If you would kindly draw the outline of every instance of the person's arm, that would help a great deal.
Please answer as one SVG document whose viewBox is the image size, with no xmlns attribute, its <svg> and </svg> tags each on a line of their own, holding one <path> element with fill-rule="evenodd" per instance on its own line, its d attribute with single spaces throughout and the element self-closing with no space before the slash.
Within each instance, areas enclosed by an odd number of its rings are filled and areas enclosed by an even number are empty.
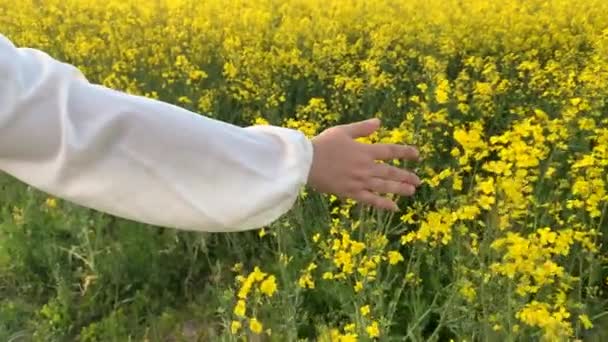
<svg viewBox="0 0 608 342">
<path fill-rule="evenodd" d="M 213 232 L 239 231 L 261 227 L 272 222 L 290 209 L 308 177 L 313 155 L 312 143 L 298 131 L 272 126 L 241 127 L 210 119 L 169 104 L 142 97 L 134 96 L 89 83 L 75 67 L 58 61 L 38 50 L 16 47 L 0 34 L 0 170 L 42 191 L 78 204 L 117 216 L 159 226 Z"/>
<path fill-rule="evenodd" d="M 310 141 L 300 131 L 274 126 L 240 127 L 204 117 L 170 104 L 117 91 L 89 83 L 75 67 L 51 58 L 48 54 L 34 49 L 18 48 L 0 34 L 0 170 L 42 191 L 71 202 L 116 216 L 163 227 L 214 232 L 238 231 L 259 228 L 276 220 L 292 207 L 302 187 L 307 184 L 317 191 L 350 198 L 382 209 L 397 210 L 396 204 L 378 193 L 413 195 L 420 181 L 414 173 L 375 161 L 401 158 L 411 160 L 419 159 L 418 150 L 408 146 L 384 144 L 369 145 L 356 142 L 356 138 L 370 135 L 379 127 L 380 121 L 375 119 L 328 128 Z"/>
</svg>

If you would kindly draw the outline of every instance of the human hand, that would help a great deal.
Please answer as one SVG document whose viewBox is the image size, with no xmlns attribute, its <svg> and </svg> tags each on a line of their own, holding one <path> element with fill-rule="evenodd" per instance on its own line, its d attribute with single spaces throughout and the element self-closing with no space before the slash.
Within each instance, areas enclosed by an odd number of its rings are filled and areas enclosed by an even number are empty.
<svg viewBox="0 0 608 342">
<path fill-rule="evenodd" d="M 417 149 L 410 146 L 391 144 L 365 144 L 355 141 L 356 138 L 369 136 L 380 127 L 380 119 L 371 119 L 364 121 L 331 127 L 312 139 L 314 153 L 312 165 L 307 183 L 318 192 L 334 194 L 339 197 L 346 197 L 382 209 L 397 211 L 398 207 L 394 202 L 375 193 L 388 193 L 408 196 L 412 196 L 422 181 L 412 172 L 394 166 L 375 162 L 379 160 L 401 159 L 413 161 L 419 161 L 420 157 Z"/>
</svg>

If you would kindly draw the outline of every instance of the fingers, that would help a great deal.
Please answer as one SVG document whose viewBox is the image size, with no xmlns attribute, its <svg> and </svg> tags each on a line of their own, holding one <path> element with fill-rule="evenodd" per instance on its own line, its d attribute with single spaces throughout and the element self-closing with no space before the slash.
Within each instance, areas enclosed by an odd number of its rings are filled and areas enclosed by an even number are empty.
<svg viewBox="0 0 608 342">
<path fill-rule="evenodd" d="M 358 193 L 353 199 L 366 204 L 370 205 L 379 209 L 382 209 L 394 211 L 398 211 L 399 209 L 397 205 L 392 201 L 384 197 L 375 194 L 369 191 L 363 190 Z"/>
<path fill-rule="evenodd" d="M 420 186 L 421 182 L 420 178 L 412 172 L 393 166 L 385 164 L 375 164 L 372 171 L 372 176 L 383 179 L 399 182 L 403 182 L 408 183 L 414 186 Z"/>
<path fill-rule="evenodd" d="M 356 139 L 357 138 L 366 137 L 370 135 L 380 127 L 380 120 L 376 118 L 363 121 L 347 124 L 340 126 L 341 128 L 345 130 L 348 135 L 352 138 Z"/>
<path fill-rule="evenodd" d="M 369 182 L 368 190 L 379 193 L 392 194 L 402 195 L 407 196 L 412 196 L 416 192 L 416 188 L 411 184 L 377 178 L 372 178 Z"/>
<path fill-rule="evenodd" d="M 415 148 L 411 146 L 394 144 L 375 144 L 371 145 L 364 145 L 363 147 L 372 155 L 375 160 L 383 160 L 402 159 L 412 161 L 419 161 L 420 157 L 419 151 Z"/>
</svg>

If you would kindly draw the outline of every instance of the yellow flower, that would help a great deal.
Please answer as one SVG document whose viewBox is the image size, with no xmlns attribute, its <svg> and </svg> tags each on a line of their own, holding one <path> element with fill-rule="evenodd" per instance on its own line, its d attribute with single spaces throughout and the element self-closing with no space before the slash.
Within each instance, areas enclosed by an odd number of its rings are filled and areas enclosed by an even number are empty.
<svg viewBox="0 0 608 342">
<path fill-rule="evenodd" d="M 186 104 L 190 104 L 192 103 L 191 99 L 186 96 L 182 96 L 178 98 L 178 102 L 181 103 Z"/>
<path fill-rule="evenodd" d="M 261 283 L 260 287 L 260 291 L 266 295 L 270 297 L 272 297 L 275 292 L 276 292 L 277 288 L 276 280 L 274 275 L 271 275 Z"/>
<path fill-rule="evenodd" d="M 479 183 L 478 186 L 479 188 L 484 194 L 489 195 L 494 193 L 494 187 L 495 189 L 494 183 L 494 179 L 492 178 L 488 178 L 488 179 Z"/>
<path fill-rule="evenodd" d="M 57 207 L 57 200 L 54 198 L 50 197 L 46 199 L 45 203 L 48 208 L 53 209 Z"/>
<path fill-rule="evenodd" d="M 235 78 L 237 75 L 237 69 L 234 64 L 230 62 L 226 62 L 224 65 L 224 69 L 223 71 L 224 75 L 228 78 Z"/>
<path fill-rule="evenodd" d="M 356 293 L 360 292 L 363 288 L 363 283 L 361 281 L 357 281 L 354 287 L 354 289 Z"/>
<path fill-rule="evenodd" d="M 401 236 L 400 239 L 401 244 L 404 245 L 415 240 L 417 236 L 416 237 L 416 232 L 410 232 L 406 234 Z"/>
<path fill-rule="evenodd" d="M 473 302 L 476 297 L 476 291 L 471 282 L 467 280 L 463 282 L 465 283 L 461 286 L 459 291 L 462 296 L 469 302 Z"/>
<path fill-rule="evenodd" d="M 266 230 L 263 228 L 261 228 L 258 232 L 258 236 L 261 238 L 265 236 L 266 234 L 267 236 Z"/>
<path fill-rule="evenodd" d="M 254 278 L 250 275 L 242 281 L 242 284 L 240 289 L 237 295 L 240 299 L 246 299 L 251 289 L 254 282 Z M 238 279 L 242 279 L 240 276 L 236 278 Z"/>
<path fill-rule="evenodd" d="M 453 182 L 452 189 L 456 191 L 461 191 L 463 188 L 463 183 L 462 178 L 457 175 L 455 175 L 453 179 Z"/>
<path fill-rule="evenodd" d="M 313 237 L 313 242 L 317 243 L 318 242 L 320 238 L 320 234 L 318 233 L 316 233 Z"/>
<path fill-rule="evenodd" d="M 358 335 L 353 333 L 349 333 L 347 334 L 345 334 L 340 336 L 339 335 L 338 342 L 357 342 L 358 340 Z"/>
<path fill-rule="evenodd" d="M 357 241 L 353 241 L 351 245 L 351 251 L 352 255 L 357 255 L 363 251 L 366 247 L 365 243 L 359 242 Z"/>
<path fill-rule="evenodd" d="M 397 251 L 390 251 L 388 252 L 389 264 L 394 265 L 404 260 L 403 256 Z"/>
<path fill-rule="evenodd" d="M 232 334 L 236 334 L 241 327 L 242 327 L 241 322 L 237 321 L 232 321 L 231 324 L 231 328 L 230 326 L 231 332 Z"/>
<path fill-rule="evenodd" d="M 259 334 L 263 331 L 263 326 L 256 318 L 252 318 L 251 317 L 249 326 L 251 331 L 254 333 Z"/>
<path fill-rule="evenodd" d="M 400 217 L 400 219 L 402 222 L 411 224 L 415 223 L 413 216 L 415 213 L 416 212 L 412 210 L 410 211 Z"/>
<path fill-rule="evenodd" d="M 579 319 L 583 325 L 585 329 L 591 329 L 593 326 L 592 322 L 586 314 L 581 314 L 580 316 L 579 314 Z"/>
<path fill-rule="evenodd" d="M 299 278 L 298 283 L 298 284 L 301 288 L 305 288 L 314 289 L 315 287 L 315 283 L 310 273 L 306 272 Z"/>
<path fill-rule="evenodd" d="M 269 122 L 265 119 L 261 117 L 256 117 L 254 123 L 254 125 L 269 125 Z"/>
<path fill-rule="evenodd" d="M 490 210 L 492 205 L 496 202 L 495 198 L 491 196 L 487 196 L 483 195 L 478 197 L 477 202 L 481 208 L 488 210 Z"/>
<path fill-rule="evenodd" d="M 361 315 L 365 317 L 366 316 L 370 313 L 370 306 L 368 305 L 366 305 L 362 307 L 361 306 L 360 311 Z"/>
<path fill-rule="evenodd" d="M 443 79 L 445 80 L 441 80 L 437 87 L 435 91 L 436 99 L 437 103 L 442 104 L 446 103 L 448 101 L 449 97 L 450 86 L 448 80 Z"/>
<path fill-rule="evenodd" d="M 366 331 L 369 337 L 373 338 L 381 336 L 380 335 L 380 330 L 377 322 L 375 321 L 374 320 L 371 324 L 366 327 Z"/>
<path fill-rule="evenodd" d="M 255 266 L 254 270 L 251 275 L 250 275 L 253 280 L 254 281 L 258 282 L 262 280 L 266 277 L 267 274 L 261 271 L 259 267 Z"/>
<path fill-rule="evenodd" d="M 244 300 L 240 299 L 235 306 L 234 310 L 234 314 L 238 316 L 239 317 L 245 317 L 246 308 L 246 304 Z"/>
<path fill-rule="evenodd" d="M 572 335 L 572 328 L 568 320 L 569 315 L 562 306 L 552 310 L 550 305 L 543 302 L 533 301 L 525 305 L 516 315 L 519 320 L 531 326 L 536 326 L 543 329 L 544 337 L 550 340 L 557 340 Z"/>
</svg>

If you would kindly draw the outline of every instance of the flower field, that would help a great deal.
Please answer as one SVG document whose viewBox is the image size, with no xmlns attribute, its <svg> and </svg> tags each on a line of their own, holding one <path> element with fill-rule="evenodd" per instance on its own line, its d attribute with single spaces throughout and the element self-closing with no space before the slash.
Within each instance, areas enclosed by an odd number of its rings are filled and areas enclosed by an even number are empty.
<svg viewBox="0 0 608 342">
<path fill-rule="evenodd" d="M 371 210 L 352 201 L 304 189 L 293 210 L 266 228 L 241 233 L 211 234 L 152 227 L 95 212 L 46 195 L 5 175 L 0 176 L 0 341 L 607 341 L 608 333 L 608 1 L 520 0 L 495 1 L 477 0 L 149 0 L 0 0 L 0 31 L 19 46 L 37 48 L 62 61 L 77 65 L 89 81 L 134 94 L 159 99 L 214 118 L 242 126 L 272 124 L 300 130 L 311 137 L 330 126 L 375 117 L 382 118 L 383 128 L 361 141 L 413 144 L 420 148 L 423 162 L 401 166 L 414 169 L 424 182 L 415 197 L 398 199 L 400 213 Z"/>
</svg>

